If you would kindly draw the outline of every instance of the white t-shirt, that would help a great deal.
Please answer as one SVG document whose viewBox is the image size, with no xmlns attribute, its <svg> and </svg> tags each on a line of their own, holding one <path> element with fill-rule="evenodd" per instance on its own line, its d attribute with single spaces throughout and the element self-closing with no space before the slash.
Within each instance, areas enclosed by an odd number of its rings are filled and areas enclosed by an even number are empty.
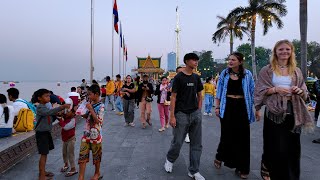
<svg viewBox="0 0 320 180">
<path fill-rule="evenodd" d="M 28 107 L 26 103 L 18 101 L 19 100 L 25 101 L 19 98 L 14 102 L 13 101 L 12 107 L 13 105 L 14 112 L 14 116 L 17 116 L 20 110 L 20 109 L 25 108 L 29 109 L 28 108 Z"/>
<path fill-rule="evenodd" d="M 14 114 L 14 110 L 13 106 L 8 105 L 9 111 L 9 118 L 7 123 L 5 123 L 5 114 L 3 112 L 4 109 L 2 105 L 0 105 L 0 128 L 13 128 Z"/>
<path fill-rule="evenodd" d="M 76 92 L 69 92 L 68 95 L 68 97 L 74 96 L 78 96 L 78 99 L 80 99 L 80 94 Z"/>
</svg>

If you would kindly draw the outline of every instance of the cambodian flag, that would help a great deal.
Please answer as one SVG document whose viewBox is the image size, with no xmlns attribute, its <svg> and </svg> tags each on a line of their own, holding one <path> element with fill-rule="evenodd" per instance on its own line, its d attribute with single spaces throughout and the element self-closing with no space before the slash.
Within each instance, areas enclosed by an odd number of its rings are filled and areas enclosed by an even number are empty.
<svg viewBox="0 0 320 180">
<path fill-rule="evenodd" d="M 118 27 L 118 23 L 119 19 L 117 5 L 116 0 L 114 0 L 113 11 L 114 24 L 114 28 L 117 33 L 119 33 L 118 30 L 119 32 Z"/>
</svg>

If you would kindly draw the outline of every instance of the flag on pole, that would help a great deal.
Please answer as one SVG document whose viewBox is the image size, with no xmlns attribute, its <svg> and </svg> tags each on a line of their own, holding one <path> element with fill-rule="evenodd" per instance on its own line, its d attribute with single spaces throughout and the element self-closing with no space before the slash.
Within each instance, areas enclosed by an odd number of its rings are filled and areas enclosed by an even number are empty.
<svg viewBox="0 0 320 180">
<path fill-rule="evenodd" d="M 123 35 L 123 53 L 125 56 L 125 46 L 126 48 L 125 44 L 125 40 Z"/>
<path fill-rule="evenodd" d="M 118 23 L 119 19 L 118 14 L 118 10 L 116 0 L 114 0 L 113 10 L 114 24 L 114 28 L 117 33 L 119 33 L 118 30 Z"/>
<path fill-rule="evenodd" d="M 123 42 L 121 41 L 123 41 L 122 34 L 122 26 L 120 21 L 120 46 L 122 49 L 123 45 L 122 46 Z"/>
</svg>

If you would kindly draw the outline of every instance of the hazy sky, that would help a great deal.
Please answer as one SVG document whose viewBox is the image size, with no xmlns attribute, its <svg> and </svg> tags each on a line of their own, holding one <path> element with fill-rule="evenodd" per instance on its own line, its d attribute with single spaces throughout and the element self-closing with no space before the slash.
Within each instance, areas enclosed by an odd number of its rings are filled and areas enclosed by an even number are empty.
<svg viewBox="0 0 320 180">
<path fill-rule="evenodd" d="M 0 80 L 71 80 L 89 78 L 90 46 L 90 0 L 0 0 Z M 216 30 L 217 20 L 216 15 L 226 16 L 230 10 L 238 6 L 247 4 L 247 0 L 134 0 L 117 0 L 118 4 L 119 17 L 122 22 L 125 39 L 128 49 L 128 61 L 127 72 L 137 64 L 136 56 L 140 57 L 150 55 L 156 57 L 162 56 L 162 67 L 166 68 L 167 53 L 175 50 L 175 35 L 174 31 L 176 19 L 175 14 L 175 7 L 179 5 L 181 17 L 181 58 L 186 53 L 191 51 L 212 50 L 215 59 L 224 58 L 228 54 L 229 48 L 228 40 L 219 46 L 211 42 L 212 35 Z M 95 0 L 95 44 L 94 63 L 95 69 L 94 78 L 99 79 L 111 74 L 112 16 L 112 0 Z M 266 36 L 262 36 L 261 24 L 257 24 L 256 45 L 271 48 L 278 39 L 300 39 L 299 24 L 299 0 L 287 0 L 288 15 L 283 18 L 285 26 L 281 31 L 273 27 Z M 320 5 L 320 0 L 308 0 L 308 41 L 320 41 L 319 23 L 320 15 L 318 9 Z M 118 71 L 119 38 L 115 35 L 115 75 Z M 235 47 L 242 43 L 248 42 L 247 38 L 242 42 L 236 40 Z"/>
</svg>

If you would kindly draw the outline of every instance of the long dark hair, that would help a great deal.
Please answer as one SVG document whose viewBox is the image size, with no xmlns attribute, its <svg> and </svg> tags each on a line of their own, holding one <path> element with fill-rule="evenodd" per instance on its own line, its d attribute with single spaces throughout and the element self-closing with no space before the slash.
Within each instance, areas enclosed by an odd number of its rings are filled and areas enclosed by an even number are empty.
<svg viewBox="0 0 320 180">
<path fill-rule="evenodd" d="M 3 114 L 1 116 L 4 114 L 5 119 L 5 123 L 7 123 L 9 119 L 9 110 L 8 106 L 5 105 L 3 109 L 4 109 L 3 112 Z M 1 94 L 0 95 L 0 104 L 6 104 L 7 103 L 7 99 L 5 95 Z"/>
<path fill-rule="evenodd" d="M 229 57 L 232 55 L 236 57 L 239 61 L 240 62 L 241 62 L 243 63 L 239 65 L 239 78 L 244 78 L 245 76 L 245 69 L 243 65 L 244 57 L 244 55 L 242 53 L 238 52 L 234 52 L 230 54 Z M 232 72 L 232 70 L 233 69 L 229 68 L 229 72 Z"/>
</svg>

